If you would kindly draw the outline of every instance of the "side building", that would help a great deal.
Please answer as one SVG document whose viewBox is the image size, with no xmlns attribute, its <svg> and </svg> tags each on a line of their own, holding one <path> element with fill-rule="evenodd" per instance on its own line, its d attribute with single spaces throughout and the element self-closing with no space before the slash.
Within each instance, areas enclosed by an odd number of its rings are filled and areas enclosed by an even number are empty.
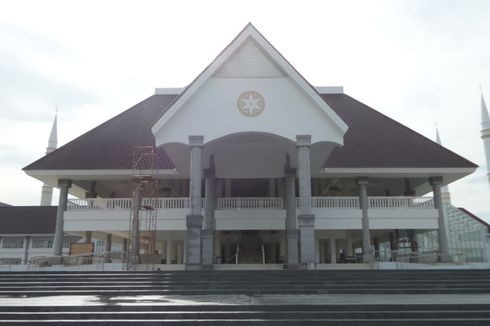
<svg viewBox="0 0 490 326">
<path fill-rule="evenodd" d="M 10 269 L 15 268 L 16 265 L 27 265 L 29 260 L 35 257 L 50 256 L 52 252 L 57 210 L 57 206 L 12 206 L 6 205 L 0 207 L 0 272 L 3 267 Z M 66 234 L 63 245 L 63 253 L 68 254 L 70 243 L 78 241 L 80 237 Z M 18 266 L 23 269 L 26 266 Z"/>
</svg>

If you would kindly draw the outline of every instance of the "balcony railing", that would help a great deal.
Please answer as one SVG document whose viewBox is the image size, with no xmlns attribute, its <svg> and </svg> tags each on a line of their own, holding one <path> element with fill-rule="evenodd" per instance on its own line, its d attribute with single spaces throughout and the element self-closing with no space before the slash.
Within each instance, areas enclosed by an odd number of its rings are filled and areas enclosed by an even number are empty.
<svg viewBox="0 0 490 326">
<path fill-rule="evenodd" d="M 284 209 L 283 198 L 251 197 L 253 198 L 218 198 L 216 209 Z M 434 208 L 433 197 L 369 197 L 369 208 L 400 208 L 421 209 Z M 128 210 L 132 207 L 132 198 L 109 198 L 107 199 L 97 198 L 95 199 L 70 199 L 67 204 L 67 210 L 111 210 L 115 209 Z M 348 197 L 312 197 L 311 204 L 313 208 L 351 208 L 360 209 L 359 197 L 353 196 Z M 188 209 L 190 205 L 190 201 L 188 197 L 181 197 L 179 198 L 143 198 L 142 205 L 145 208 L 162 209 Z M 296 200 L 296 207 L 300 206 L 299 197 Z M 205 199 L 203 199 L 202 202 L 204 208 Z"/>
<path fill-rule="evenodd" d="M 217 209 L 283 209 L 283 198 L 218 198 L 217 203 Z"/>
<path fill-rule="evenodd" d="M 420 208 L 425 209 L 430 208 L 434 208 L 434 203 L 432 197 L 369 197 L 369 207 L 372 208 Z"/>
<path fill-rule="evenodd" d="M 312 197 L 312 208 L 359 208 L 359 197 Z"/>
<path fill-rule="evenodd" d="M 95 199 L 70 199 L 67 204 L 67 210 L 83 210 L 118 209 L 122 209 L 127 210 L 131 208 L 132 204 L 132 198 L 113 198 L 105 199 L 97 198 Z M 143 207 L 158 209 L 185 209 L 189 208 L 189 197 L 183 197 L 181 198 L 143 198 L 142 203 Z"/>
</svg>

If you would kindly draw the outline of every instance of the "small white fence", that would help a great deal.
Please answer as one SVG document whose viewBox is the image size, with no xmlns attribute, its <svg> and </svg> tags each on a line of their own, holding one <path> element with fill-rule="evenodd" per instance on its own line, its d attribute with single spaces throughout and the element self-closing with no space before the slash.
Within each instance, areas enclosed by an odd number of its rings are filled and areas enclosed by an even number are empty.
<svg viewBox="0 0 490 326">
<path fill-rule="evenodd" d="M 359 208 L 359 198 L 351 196 L 352 197 L 312 197 L 312 208 Z M 297 202 L 299 207 L 299 199 Z"/>
<path fill-rule="evenodd" d="M 132 198 L 96 198 L 94 199 L 69 199 L 67 205 L 67 210 L 81 210 L 114 209 L 118 209 L 127 210 L 131 208 L 132 204 Z M 185 209 L 189 208 L 189 197 L 182 197 L 180 198 L 143 198 L 142 203 L 143 208 L 164 209 Z"/>
<path fill-rule="evenodd" d="M 217 198 L 217 209 L 283 209 L 283 198 L 260 198 Z"/>
<path fill-rule="evenodd" d="M 432 197 L 406 197 L 402 196 L 396 197 L 375 197 L 371 196 L 369 199 L 369 207 L 372 208 L 422 208 L 420 209 L 434 208 L 434 203 Z"/>
</svg>

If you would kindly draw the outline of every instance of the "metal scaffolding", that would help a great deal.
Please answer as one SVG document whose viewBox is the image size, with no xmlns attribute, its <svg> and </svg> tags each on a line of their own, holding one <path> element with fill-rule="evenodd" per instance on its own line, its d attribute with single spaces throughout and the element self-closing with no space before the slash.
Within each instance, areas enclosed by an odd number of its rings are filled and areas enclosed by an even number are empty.
<svg viewBox="0 0 490 326">
<path fill-rule="evenodd" d="M 134 270 L 138 264 L 146 265 L 146 270 L 154 270 L 156 257 L 156 231 L 157 221 L 156 192 L 158 180 L 154 176 L 155 165 L 157 152 L 155 146 L 136 146 L 133 151 L 132 170 L 133 168 L 133 181 L 132 204 L 130 211 L 129 238 L 128 259 L 128 270 Z"/>
</svg>

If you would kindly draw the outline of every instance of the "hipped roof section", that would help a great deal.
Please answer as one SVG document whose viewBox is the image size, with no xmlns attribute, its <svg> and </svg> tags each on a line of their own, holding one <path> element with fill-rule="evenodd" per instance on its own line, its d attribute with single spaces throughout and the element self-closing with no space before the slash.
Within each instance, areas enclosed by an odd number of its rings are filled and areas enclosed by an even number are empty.
<svg viewBox="0 0 490 326">
<path fill-rule="evenodd" d="M 324 166 L 331 168 L 473 168 L 478 166 L 471 162 L 347 95 L 343 94 L 322 94 L 322 98 L 350 128 L 344 136 L 344 146 L 336 148 Z M 115 170 L 132 168 L 132 154 L 135 146 L 151 146 L 156 143 L 151 129 L 154 122 L 169 106 L 175 99 L 177 95 L 154 95 L 38 160 L 25 167 L 24 170 Z M 163 149 L 159 149 L 155 169 L 171 169 L 176 168 Z"/>
</svg>

